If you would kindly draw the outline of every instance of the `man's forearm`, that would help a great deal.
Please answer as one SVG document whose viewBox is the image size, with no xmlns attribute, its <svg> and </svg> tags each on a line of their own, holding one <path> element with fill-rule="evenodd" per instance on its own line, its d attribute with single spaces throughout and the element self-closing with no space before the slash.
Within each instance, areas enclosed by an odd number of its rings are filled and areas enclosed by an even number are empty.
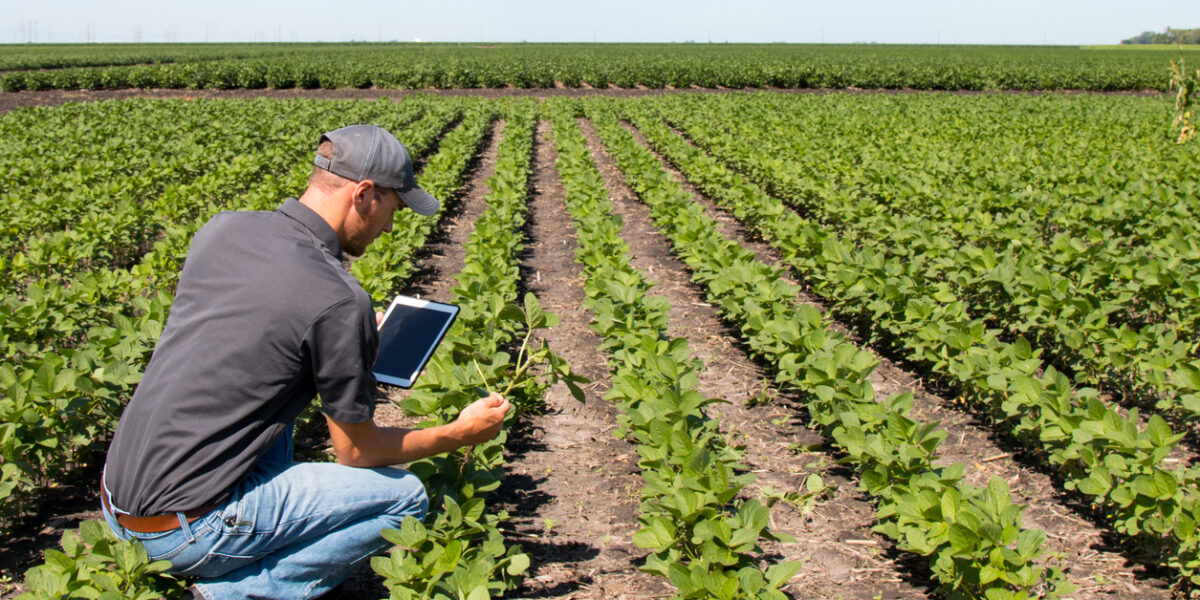
<svg viewBox="0 0 1200 600">
<path fill-rule="evenodd" d="M 419 429 L 395 427 L 380 427 L 373 424 L 357 424 L 349 426 L 330 420 L 331 437 L 338 462 L 350 466 L 367 468 L 403 464 L 456 449 L 464 445 L 454 423 Z"/>
<path fill-rule="evenodd" d="M 365 450 L 363 458 L 366 464 L 357 466 L 373 467 L 403 464 L 454 450 L 466 445 L 457 429 L 455 422 L 433 427 L 414 429 L 395 427 L 380 427 L 376 429 L 378 440 Z"/>
<path fill-rule="evenodd" d="M 378 426 L 372 421 L 353 424 L 342 423 L 326 416 L 335 453 L 340 464 L 358 467 L 375 467 L 402 464 L 454 450 L 463 446 L 482 443 L 495 437 L 499 432 L 509 407 L 508 401 L 496 393 L 466 406 L 454 422 L 434 427 L 418 429 Z"/>
</svg>

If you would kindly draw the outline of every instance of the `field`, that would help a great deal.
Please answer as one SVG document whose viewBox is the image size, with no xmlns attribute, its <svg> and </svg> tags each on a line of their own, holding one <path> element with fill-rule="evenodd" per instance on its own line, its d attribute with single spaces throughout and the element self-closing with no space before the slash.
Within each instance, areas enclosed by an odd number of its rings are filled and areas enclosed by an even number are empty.
<svg viewBox="0 0 1200 600">
<path fill-rule="evenodd" d="M 431 44 L 419 43 L 337 44 L 0 45 L 0 89 L 7 91 L 64 89 L 181 88 L 233 89 L 352 88 L 416 89 L 439 88 L 745 88 L 870 88 L 944 90 L 1041 90 L 1166 91 L 1169 82 L 1163 52 L 1132 51 L 1125 47 L 1014 46 L 722 44 Z M 1189 47 L 1183 51 L 1190 63 L 1200 62 L 1200 49 Z"/>
<path fill-rule="evenodd" d="M 376 99 L 222 98 L 212 89 L 173 98 L 110 100 L 13 109 L 0 119 L 11 152 L 1 164 L 0 324 L 0 501 L 0 597 L 104 586 L 177 596 L 179 585 L 147 575 L 135 549 L 103 539 L 95 529 L 97 462 L 162 328 L 191 235 L 218 210 L 270 210 L 304 190 L 316 134 L 348 123 L 373 122 L 392 129 L 418 159 L 419 181 L 445 203 L 438 217 L 408 216 L 350 267 L 378 304 L 399 292 L 462 304 L 464 315 L 415 391 L 381 390 L 380 422 L 411 425 L 451 420 L 478 388 L 509 389 L 518 413 L 496 442 L 412 465 L 434 496 L 431 518 L 388 534 L 398 547 L 355 573 L 332 598 L 415 597 L 430 589 L 449 598 L 1024 598 L 1184 598 L 1200 584 L 1200 473 L 1193 462 L 1200 445 L 1200 145 L 1175 143 L 1169 129 L 1173 104 L 1163 95 L 690 91 L 527 96 L 407 93 Z M 64 51 L 57 63 L 0 51 L 8 69 L 133 69 L 144 63 L 205 65 L 214 49 L 180 47 L 157 59 L 116 47 L 89 57 Z M 232 61 L 273 61 L 267 45 L 226 48 Z M 316 461 L 325 457 L 320 428 L 308 426 L 299 449 Z M 1154 78 L 1118 85 L 1113 89 L 1161 89 Z"/>
</svg>

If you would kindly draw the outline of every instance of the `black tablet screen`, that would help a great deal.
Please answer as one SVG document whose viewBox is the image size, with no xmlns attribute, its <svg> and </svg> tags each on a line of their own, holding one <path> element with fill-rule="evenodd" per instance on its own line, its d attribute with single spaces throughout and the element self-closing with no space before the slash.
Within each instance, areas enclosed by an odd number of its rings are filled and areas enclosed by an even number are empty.
<svg viewBox="0 0 1200 600">
<path fill-rule="evenodd" d="M 419 307 L 397 302 L 393 304 L 380 330 L 380 341 L 379 352 L 373 371 L 380 381 L 409 388 L 456 316 L 457 309 L 449 311 L 428 307 Z"/>
</svg>

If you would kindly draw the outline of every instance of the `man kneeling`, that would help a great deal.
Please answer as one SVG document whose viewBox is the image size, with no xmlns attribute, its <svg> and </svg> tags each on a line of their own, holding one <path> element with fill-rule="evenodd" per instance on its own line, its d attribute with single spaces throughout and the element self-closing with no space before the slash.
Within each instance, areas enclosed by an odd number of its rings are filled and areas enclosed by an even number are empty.
<svg viewBox="0 0 1200 600">
<path fill-rule="evenodd" d="M 342 581 L 357 564 L 388 547 L 380 530 L 397 527 L 406 516 L 425 517 L 428 501 L 423 485 L 410 472 L 390 467 L 494 438 L 510 405 L 497 393 L 467 406 L 454 423 L 427 429 L 382 428 L 373 422 L 375 380 L 371 373 L 379 342 L 371 299 L 343 265 L 343 254 L 360 255 L 380 234 L 391 231 L 394 213 L 406 206 L 422 215 L 436 214 L 439 202 L 416 185 L 408 151 L 391 134 L 376 126 L 355 125 L 321 135 L 310 183 L 300 199 L 288 199 L 274 212 L 229 212 L 216 215 L 193 237 L 168 320 L 142 381 L 121 418 L 107 457 L 101 492 L 103 515 L 119 538 L 140 540 L 153 560 L 170 560 L 173 573 L 200 578 L 189 594 L 209 600 L 248 598 L 316 598 Z M 338 464 L 292 462 L 294 421 L 319 393 Z"/>
</svg>

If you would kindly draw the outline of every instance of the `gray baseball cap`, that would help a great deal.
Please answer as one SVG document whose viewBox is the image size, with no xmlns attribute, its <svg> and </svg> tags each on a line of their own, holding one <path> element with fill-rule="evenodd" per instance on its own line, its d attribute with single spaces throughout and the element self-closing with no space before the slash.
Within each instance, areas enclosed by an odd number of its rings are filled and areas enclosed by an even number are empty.
<svg viewBox="0 0 1200 600">
<path fill-rule="evenodd" d="M 372 180 L 376 185 L 395 190 L 406 205 L 420 215 L 435 215 L 439 208 L 438 200 L 416 185 L 412 162 L 406 148 L 391 133 L 376 125 L 353 125 L 324 133 L 319 141 L 327 139 L 333 143 L 333 155 L 330 159 L 317 154 L 314 160 L 315 166 L 354 181 Z"/>
</svg>

